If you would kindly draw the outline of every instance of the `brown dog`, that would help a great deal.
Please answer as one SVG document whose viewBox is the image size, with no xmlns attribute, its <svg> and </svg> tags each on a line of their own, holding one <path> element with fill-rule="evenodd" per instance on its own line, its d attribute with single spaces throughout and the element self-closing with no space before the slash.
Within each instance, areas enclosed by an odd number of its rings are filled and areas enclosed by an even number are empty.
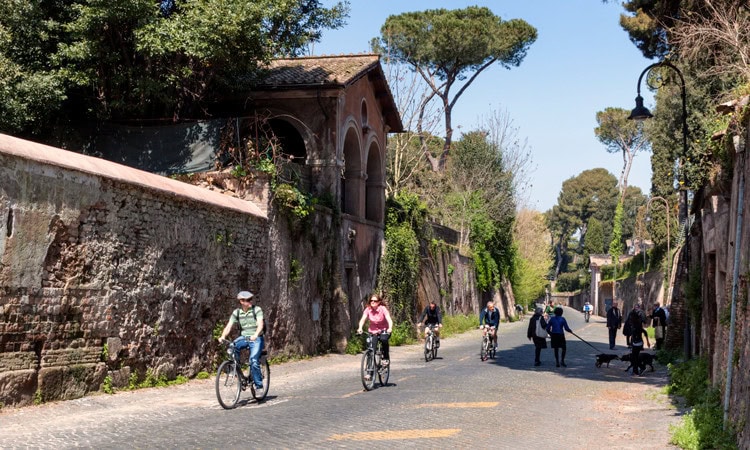
<svg viewBox="0 0 750 450">
<path fill-rule="evenodd" d="M 595 362 L 596 367 L 601 367 L 603 363 L 604 364 L 606 363 L 607 367 L 609 367 L 609 363 L 613 360 L 617 360 L 621 359 L 617 356 L 619 355 L 611 354 L 600 354 L 596 355 L 596 364 Z"/>
</svg>

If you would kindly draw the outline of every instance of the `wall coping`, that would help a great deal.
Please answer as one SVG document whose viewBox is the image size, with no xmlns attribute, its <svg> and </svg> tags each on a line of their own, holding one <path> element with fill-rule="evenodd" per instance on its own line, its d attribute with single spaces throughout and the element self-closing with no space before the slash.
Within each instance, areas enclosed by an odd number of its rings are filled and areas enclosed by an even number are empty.
<svg viewBox="0 0 750 450">
<path fill-rule="evenodd" d="M 64 168 L 69 170 L 124 182 L 159 191 L 172 195 L 250 214 L 267 220 L 267 215 L 254 203 L 195 186 L 159 175 L 147 172 L 106 160 L 69 151 L 17 138 L 0 133 L 0 153 L 14 156 L 47 165 Z"/>
</svg>

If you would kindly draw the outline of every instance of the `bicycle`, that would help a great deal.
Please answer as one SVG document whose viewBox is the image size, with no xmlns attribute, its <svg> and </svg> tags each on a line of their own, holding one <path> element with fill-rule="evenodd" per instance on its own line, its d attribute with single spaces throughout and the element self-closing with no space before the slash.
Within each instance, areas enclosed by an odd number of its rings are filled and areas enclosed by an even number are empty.
<svg viewBox="0 0 750 450">
<path fill-rule="evenodd" d="M 376 333 L 367 333 L 367 348 L 363 355 L 361 365 L 361 381 L 366 391 L 372 390 L 375 386 L 375 376 L 377 375 L 380 385 L 385 386 L 387 385 L 390 373 L 390 364 L 383 366 L 382 361 L 383 361 L 382 346 L 379 337 L 384 331 Z"/>
<path fill-rule="evenodd" d="M 241 392 L 246 390 L 249 386 L 253 398 L 259 402 L 263 401 L 266 397 L 268 392 L 270 381 L 270 367 L 267 358 L 267 352 L 265 348 L 262 350 L 259 360 L 263 389 L 258 390 L 249 365 L 243 365 L 240 356 L 240 352 L 236 351 L 234 342 L 230 342 L 227 347 L 227 353 L 230 359 L 221 363 L 218 369 L 215 384 L 216 393 L 219 404 L 225 409 L 231 409 L 236 407 L 239 402 L 241 396 Z"/>
<path fill-rule="evenodd" d="M 495 351 L 493 339 L 492 337 L 494 333 L 495 327 L 493 326 L 486 326 L 482 325 L 481 327 L 483 331 L 482 339 L 482 343 L 480 353 L 480 357 L 482 361 L 486 361 L 488 358 L 495 359 Z"/>
<path fill-rule="evenodd" d="M 425 361 L 428 362 L 436 357 L 439 344 L 438 338 L 436 334 L 439 325 L 433 324 L 427 324 L 425 330 L 425 340 L 424 353 Z"/>
</svg>

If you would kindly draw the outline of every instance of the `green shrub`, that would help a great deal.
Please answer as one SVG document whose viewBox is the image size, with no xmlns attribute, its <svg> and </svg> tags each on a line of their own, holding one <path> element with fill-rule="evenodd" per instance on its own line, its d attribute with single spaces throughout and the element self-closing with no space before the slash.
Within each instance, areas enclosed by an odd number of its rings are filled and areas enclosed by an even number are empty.
<svg viewBox="0 0 750 450">
<path fill-rule="evenodd" d="M 661 364 L 665 366 L 676 363 L 682 356 L 682 352 L 677 350 L 671 350 L 663 349 L 656 352 L 656 360 Z"/>
<path fill-rule="evenodd" d="M 104 380 L 102 387 L 103 392 L 107 394 L 112 394 L 114 393 L 114 389 L 112 384 L 113 380 L 112 380 L 111 376 L 107 375 Z"/>
<path fill-rule="evenodd" d="M 669 368 L 671 381 L 668 387 L 668 393 L 684 397 L 688 405 L 693 407 L 692 411 L 685 415 L 681 424 L 669 427 L 672 434 L 671 443 L 675 444 L 684 449 L 737 449 L 736 440 L 732 430 L 723 428 L 723 409 L 721 403 L 721 396 L 719 390 L 709 384 L 708 364 L 704 358 L 698 358 L 677 364 L 669 364 Z"/>
<path fill-rule="evenodd" d="M 671 438 L 670 443 L 677 445 L 683 449 L 699 450 L 708 449 L 737 450 L 736 439 L 732 431 L 723 429 L 723 409 L 721 405 L 719 390 L 713 388 L 704 394 L 703 402 L 697 405 L 683 417 L 681 424 L 676 426 L 670 426 Z"/>
<path fill-rule="evenodd" d="M 709 386 L 708 367 L 707 362 L 701 358 L 695 358 L 682 363 L 668 365 L 671 380 L 669 387 L 669 394 L 678 395 L 684 397 L 688 405 L 691 406 L 701 403 L 705 394 L 708 390 Z"/>
<path fill-rule="evenodd" d="M 572 292 L 576 291 L 580 289 L 580 281 L 578 272 L 571 272 L 567 273 L 562 273 L 558 276 L 556 285 L 555 286 L 555 290 L 558 292 Z"/>
<path fill-rule="evenodd" d="M 211 378 L 211 374 L 205 371 L 201 371 L 196 375 L 196 379 L 202 380 Z"/>
<path fill-rule="evenodd" d="M 366 334 L 358 335 L 353 332 L 349 337 L 345 351 L 348 354 L 352 354 L 352 355 L 360 353 L 365 350 L 366 342 Z"/>
<path fill-rule="evenodd" d="M 392 333 L 389 341 L 391 345 L 395 346 L 404 345 L 410 344 L 416 342 L 416 331 L 414 326 L 407 322 L 403 322 L 398 324 L 392 329 Z"/>
</svg>

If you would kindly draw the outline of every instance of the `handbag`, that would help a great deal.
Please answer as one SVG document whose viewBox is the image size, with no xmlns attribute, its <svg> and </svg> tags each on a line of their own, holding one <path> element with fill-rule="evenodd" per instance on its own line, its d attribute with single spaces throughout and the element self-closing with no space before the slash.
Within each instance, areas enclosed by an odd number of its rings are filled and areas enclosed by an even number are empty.
<svg viewBox="0 0 750 450">
<path fill-rule="evenodd" d="M 535 333 L 536 337 L 539 338 L 545 339 L 549 336 L 548 335 L 546 331 L 541 325 L 541 316 L 540 318 L 536 320 L 536 324 Z"/>
<path fill-rule="evenodd" d="M 664 337 L 664 328 L 660 323 L 659 319 L 658 318 L 654 318 L 654 322 L 655 336 L 656 339 L 663 339 Z"/>
</svg>

